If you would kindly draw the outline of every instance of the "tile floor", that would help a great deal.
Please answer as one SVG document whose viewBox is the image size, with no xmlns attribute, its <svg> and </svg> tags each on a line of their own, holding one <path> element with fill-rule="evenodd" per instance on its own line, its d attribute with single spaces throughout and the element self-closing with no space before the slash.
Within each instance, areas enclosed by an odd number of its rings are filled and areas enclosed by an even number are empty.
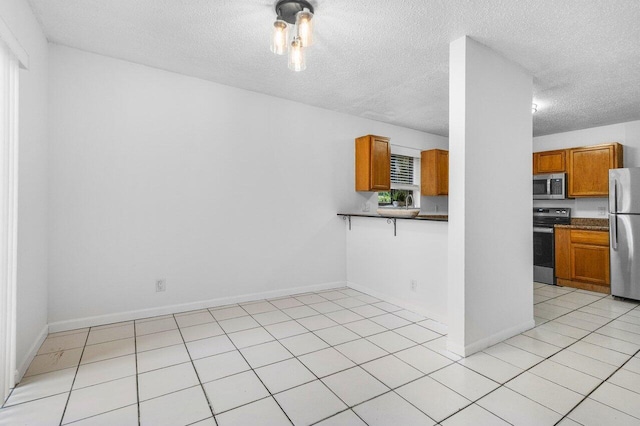
<svg viewBox="0 0 640 426">
<path fill-rule="evenodd" d="M 446 326 L 365 294 L 346 288 L 50 334 L 20 383 L 0 410 L 0 424 L 21 425 L 260 425 L 483 425 L 640 425 L 640 309 L 638 305 L 589 292 L 534 283 L 536 327 L 463 360 L 446 350 Z"/>
</svg>

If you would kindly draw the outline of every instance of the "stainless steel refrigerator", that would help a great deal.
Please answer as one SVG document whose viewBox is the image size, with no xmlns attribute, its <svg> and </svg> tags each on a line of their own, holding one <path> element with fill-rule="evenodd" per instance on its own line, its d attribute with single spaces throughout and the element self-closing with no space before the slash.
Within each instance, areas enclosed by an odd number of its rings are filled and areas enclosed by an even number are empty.
<svg viewBox="0 0 640 426">
<path fill-rule="evenodd" d="M 632 168 L 613 169 L 609 170 L 609 199 L 610 257 L 611 287 L 611 295 L 640 300 L 640 167 Z"/>
</svg>

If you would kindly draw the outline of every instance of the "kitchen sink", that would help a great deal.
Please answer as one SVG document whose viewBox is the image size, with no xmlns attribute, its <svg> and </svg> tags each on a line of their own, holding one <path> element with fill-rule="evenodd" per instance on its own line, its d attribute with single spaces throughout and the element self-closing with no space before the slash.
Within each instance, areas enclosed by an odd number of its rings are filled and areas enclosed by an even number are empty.
<svg viewBox="0 0 640 426">
<path fill-rule="evenodd" d="M 408 209 L 404 207 L 382 207 L 377 209 L 377 213 L 382 216 L 393 217 L 410 218 L 414 218 L 420 213 L 420 209 L 414 208 L 410 208 Z"/>
</svg>

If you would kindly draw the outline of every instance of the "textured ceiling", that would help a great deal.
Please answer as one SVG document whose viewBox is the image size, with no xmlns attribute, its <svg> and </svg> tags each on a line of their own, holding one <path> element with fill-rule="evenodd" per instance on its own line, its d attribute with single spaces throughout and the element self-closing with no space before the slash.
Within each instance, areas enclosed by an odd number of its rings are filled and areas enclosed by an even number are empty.
<svg viewBox="0 0 640 426">
<path fill-rule="evenodd" d="M 533 120 L 534 136 L 640 119 L 640 0 L 348 0 L 316 0 L 315 44 L 307 50 L 307 70 L 296 74 L 287 69 L 286 57 L 274 56 L 269 50 L 269 37 L 275 14 L 271 0 L 29 0 L 49 41 L 97 53 L 333 110 L 446 136 L 448 132 L 448 43 L 466 34 L 518 63 L 534 76 L 534 100 L 540 107 Z"/>
</svg>

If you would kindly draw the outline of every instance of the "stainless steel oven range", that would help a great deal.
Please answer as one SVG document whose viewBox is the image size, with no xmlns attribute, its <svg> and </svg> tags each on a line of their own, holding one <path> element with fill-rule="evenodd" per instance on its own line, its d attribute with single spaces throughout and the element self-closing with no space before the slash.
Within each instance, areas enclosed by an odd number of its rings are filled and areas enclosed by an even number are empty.
<svg viewBox="0 0 640 426">
<path fill-rule="evenodd" d="M 554 225 L 559 224 L 570 224 L 571 220 L 571 208 L 533 208 L 533 249 L 534 271 L 534 281 L 543 283 L 556 285 L 555 270 Z"/>
</svg>

